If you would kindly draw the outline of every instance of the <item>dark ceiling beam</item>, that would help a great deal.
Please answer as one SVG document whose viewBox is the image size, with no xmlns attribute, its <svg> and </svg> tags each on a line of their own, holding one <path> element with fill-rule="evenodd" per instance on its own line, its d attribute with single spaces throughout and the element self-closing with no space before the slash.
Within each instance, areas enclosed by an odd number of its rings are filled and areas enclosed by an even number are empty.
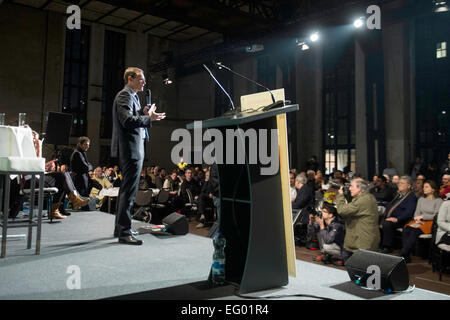
<svg viewBox="0 0 450 320">
<path fill-rule="evenodd" d="M 208 34 L 213 33 L 212 31 L 208 31 L 203 33 L 202 33 L 188 39 L 182 42 L 185 42 L 183 43 L 189 42 L 202 37 Z"/>
<path fill-rule="evenodd" d="M 146 29 L 141 32 L 146 33 L 151 30 L 165 24 L 166 23 L 170 21 L 171 20 L 165 20 L 161 22 Z"/>
<path fill-rule="evenodd" d="M 104 14 L 95 20 L 94 22 L 98 22 L 115 12 L 119 10 L 120 9 L 122 8 L 119 7 L 117 7 L 113 9 Z"/>
<path fill-rule="evenodd" d="M 234 10 L 211 0 L 186 0 L 187 6 L 183 7 L 177 6 L 170 1 L 161 1 L 157 3 L 153 1 L 139 0 L 97 0 L 111 5 L 117 6 L 147 14 L 186 24 L 198 26 L 198 27 L 220 33 L 240 35 L 257 30 L 268 30 L 270 27 L 270 20 L 263 19 L 259 17 L 254 17 L 239 10 Z"/>
<path fill-rule="evenodd" d="M 163 37 L 163 39 L 166 39 L 173 35 L 188 29 L 191 28 L 192 28 L 192 26 L 188 26 L 190 25 L 186 26 L 175 31 Z"/>
<path fill-rule="evenodd" d="M 43 5 L 38 8 L 40 9 L 44 9 L 53 1 L 51 0 L 47 0 Z"/>
<path fill-rule="evenodd" d="M 123 27 L 138 20 L 148 14 L 145 13 L 143 13 L 130 20 L 119 26 L 122 27 Z"/>
</svg>

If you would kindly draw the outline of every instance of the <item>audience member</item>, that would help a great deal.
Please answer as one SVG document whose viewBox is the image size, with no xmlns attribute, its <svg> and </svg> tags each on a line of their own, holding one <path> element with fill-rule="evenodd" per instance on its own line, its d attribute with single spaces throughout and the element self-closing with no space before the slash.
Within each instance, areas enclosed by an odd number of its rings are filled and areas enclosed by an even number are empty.
<svg viewBox="0 0 450 320">
<path fill-rule="evenodd" d="M 410 175 L 413 180 L 417 179 L 418 175 L 422 173 L 423 169 L 424 170 L 422 161 L 420 157 L 416 157 L 414 162 L 410 167 Z"/>
<path fill-rule="evenodd" d="M 441 173 L 444 174 L 450 174 L 450 151 L 447 156 L 447 159 L 446 159 L 441 167 Z"/>
<path fill-rule="evenodd" d="M 438 212 L 443 200 L 439 197 L 438 188 L 435 182 L 431 180 L 424 181 L 423 189 L 424 191 L 424 197 L 419 198 L 417 204 L 413 220 L 406 225 L 402 233 L 402 241 L 403 243 L 400 256 L 404 257 L 407 263 L 411 261 L 410 254 L 414 248 L 418 237 L 422 234 L 431 234 L 431 229 L 434 217 Z"/>
<path fill-rule="evenodd" d="M 346 231 L 342 253 L 342 257 L 344 262 L 356 251 L 361 249 L 377 251 L 380 239 L 378 220 L 378 209 L 376 199 L 368 190 L 368 183 L 361 178 L 356 178 L 351 181 L 349 189 L 353 200 L 348 203 L 344 195 L 343 186 L 339 191 L 339 193 L 336 199 L 337 212 L 344 221 Z"/>
<path fill-rule="evenodd" d="M 397 186 L 396 187 L 398 190 L 398 184 L 400 180 L 400 176 L 398 175 L 394 175 L 393 174 L 392 179 L 391 183 Z"/>
<path fill-rule="evenodd" d="M 207 210 L 207 208 L 214 208 L 214 204 L 213 199 L 214 196 L 218 197 L 218 188 L 215 183 L 210 177 L 210 171 L 206 171 L 205 176 L 205 180 L 200 193 L 198 200 L 198 204 L 197 209 L 200 216 L 199 223 L 195 228 L 203 228 L 207 224 L 211 224 L 214 220 L 214 210 Z"/>
<path fill-rule="evenodd" d="M 414 182 L 414 186 L 413 190 L 415 194 L 418 199 L 424 195 L 423 187 L 424 183 L 424 179 L 421 178 L 419 178 L 424 176 L 420 175 L 419 175 L 417 179 Z"/>
<path fill-rule="evenodd" d="M 104 202 L 105 198 L 105 197 L 100 195 L 100 192 L 103 188 L 108 189 L 113 188 L 113 185 L 104 175 L 101 167 L 97 167 L 94 171 L 94 175 L 93 179 L 92 179 L 95 184 L 93 184 L 93 186 L 90 191 L 90 195 L 88 196 L 98 199 L 97 208 L 101 208 Z"/>
<path fill-rule="evenodd" d="M 442 184 L 440 187 L 439 192 L 439 196 L 443 199 L 445 199 L 449 197 L 450 195 L 450 174 L 444 174 L 442 177 Z"/>
<path fill-rule="evenodd" d="M 87 137 L 80 137 L 77 144 L 76 148 L 73 152 L 71 156 L 70 161 L 71 172 L 73 176 L 73 180 L 76 188 L 82 197 L 89 197 L 89 176 L 88 172 L 93 169 L 92 165 L 88 161 L 86 153 L 90 146 L 90 139 Z"/>
<path fill-rule="evenodd" d="M 444 243 L 450 245 L 449 241 L 450 227 L 450 198 L 447 198 L 442 204 L 439 210 L 437 220 L 437 225 L 436 238 L 435 242 L 436 244 L 440 243 Z"/>
<path fill-rule="evenodd" d="M 437 163 L 435 161 L 431 161 L 433 162 L 430 162 L 424 171 L 423 174 L 426 176 L 427 180 L 432 180 L 436 182 L 438 184 L 440 180 L 440 173 L 438 169 Z"/>
<path fill-rule="evenodd" d="M 200 190 L 198 184 L 192 175 L 193 171 L 191 168 L 189 168 L 185 170 L 185 178 L 181 184 L 180 197 L 182 201 L 182 206 L 184 206 L 184 204 L 189 203 L 189 198 L 188 194 L 186 190 L 189 189 L 194 199 L 192 200 L 197 200 L 200 193 Z"/>
<path fill-rule="evenodd" d="M 396 197 L 386 207 L 385 215 L 382 222 L 382 245 L 383 249 L 382 252 L 386 254 L 393 252 L 394 233 L 397 228 L 402 228 L 405 224 L 407 222 L 413 218 L 416 209 L 417 199 L 412 189 L 413 185 L 412 179 L 408 176 L 401 176 L 398 186 L 398 192 Z"/>
<path fill-rule="evenodd" d="M 384 205 L 389 202 L 392 201 L 395 195 L 395 191 L 387 184 L 387 179 L 383 176 L 381 176 L 377 178 L 377 179 L 374 186 L 370 191 L 375 197 L 378 203 L 382 205 Z"/>
<path fill-rule="evenodd" d="M 183 181 L 181 177 L 178 174 L 178 170 L 174 169 L 169 176 L 165 181 L 163 187 L 163 189 L 168 191 L 172 198 L 173 197 L 177 196 L 180 190 L 180 186 Z"/>
<path fill-rule="evenodd" d="M 343 264 L 341 251 L 343 246 L 345 235 L 345 228 L 343 223 L 338 217 L 336 208 L 332 205 L 325 203 L 322 208 L 322 216 L 314 215 L 310 214 L 310 221 L 308 227 L 308 232 L 317 234 L 321 254 L 313 259 L 316 261 L 321 261 L 328 264 L 330 262 L 342 266 Z"/>
<path fill-rule="evenodd" d="M 308 160 L 306 164 L 305 169 L 306 171 L 311 170 L 315 172 L 319 169 L 319 164 L 316 156 L 312 155 Z"/>
<path fill-rule="evenodd" d="M 155 176 L 155 185 L 157 189 L 162 189 L 166 178 L 166 172 L 165 168 L 161 168 L 158 173 L 159 174 Z"/>
<path fill-rule="evenodd" d="M 297 195 L 297 191 L 295 187 L 295 175 L 292 171 L 289 175 L 290 177 L 290 196 L 291 202 L 295 201 Z"/>
<path fill-rule="evenodd" d="M 314 207 L 314 192 L 312 188 L 307 184 L 307 178 L 299 173 L 295 179 L 295 186 L 297 190 L 297 195 L 295 199 L 292 203 L 292 209 L 301 209 L 301 213 L 300 220 L 302 223 L 307 224 L 309 219 L 309 215 L 308 210 L 303 210 L 309 207 Z"/>
<path fill-rule="evenodd" d="M 387 167 L 383 170 L 382 174 L 384 175 L 385 174 L 389 175 L 390 179 L 391 177 L 391 180 L 394 175 L 398 175 L 397 171 L 394 167 L 391 161 L 388 161 L 387 163 Z"/>
</svg>

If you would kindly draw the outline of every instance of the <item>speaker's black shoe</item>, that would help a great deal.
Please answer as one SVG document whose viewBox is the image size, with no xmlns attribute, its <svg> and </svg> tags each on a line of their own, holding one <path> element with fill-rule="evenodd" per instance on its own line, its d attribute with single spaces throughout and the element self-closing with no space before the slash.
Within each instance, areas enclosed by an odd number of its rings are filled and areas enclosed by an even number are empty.
<svg viewBox="0 0 450 320">
<path fill-rule="evenodd" d="M 382 249 L 381 252 L 381 253 L 386 254 L 391 254 L 393 251 L 393 249 L 389 247 L 386 247 Z"/>
<path fill-rule="evenodd" d="M 114 237 L 117 238 L 119 237 L 120 233 L 120 231 L 116 228 L 114 231 Z M 139 235 L 139 232 L 135 231 L 131 229 L 130 228 L 131 235 L 134 236 L 134 237 Z"/>
<path fill-rule="evenodd" d="M 133 245 L 142 245 L 143 241 L 135 238 L 134 236 L 130 235 L 126 236 L 119 237 L 119 243 L 121 243 Z"/>
</svg>

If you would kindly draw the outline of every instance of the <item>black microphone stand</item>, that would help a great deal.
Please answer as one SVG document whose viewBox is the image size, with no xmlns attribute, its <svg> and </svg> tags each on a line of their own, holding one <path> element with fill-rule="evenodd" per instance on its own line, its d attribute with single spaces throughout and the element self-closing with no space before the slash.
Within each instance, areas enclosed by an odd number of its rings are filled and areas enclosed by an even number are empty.
<svg viewBox="0 0 450 320">
<path fill-rule="evenodd" d="M 254 80 L 247 77 L 239 73 L 224 65 L 220 62 L 218 62 L 214 64 L 220 69 L 224 68 L 225 69 L 236 75 L 249 81 L 252 83 L 256 84 L 258 86 L 263 88 L 270 93 L 273 103 L 269 105 L 264 107 L 263 110 L 266 111 L 271 109 L 280 107 L 284 106 L 284 101 L 281 100 L 277 101 L 276 100 L 271 90 L 268 88 L 259 83 Z"/>
</svg>

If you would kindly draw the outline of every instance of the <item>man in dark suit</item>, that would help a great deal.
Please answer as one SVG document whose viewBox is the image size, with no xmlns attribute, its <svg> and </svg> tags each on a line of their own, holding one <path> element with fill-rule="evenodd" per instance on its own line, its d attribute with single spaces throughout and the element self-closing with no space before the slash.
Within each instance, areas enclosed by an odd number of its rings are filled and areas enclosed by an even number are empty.
<svg viewBox="0 0 450 320">
<path fill-rule="evenodd" d="M 71 172 L 73 176 L 73 181 L 76 188 L 80 195 L 84 197 L 89 197 L 89 171 L 93 170 L 92 165 L 88 161 L 86 153 L 90 146 L 90 139 L 87 137 L 80 137 L 78 140 L 77 146 L 71 156 L 70 161 Z"/>
<path fill-rule="evenodd" d="M 116 95 L 113 106 L 113 126 L 111 150 L 111 157 L 119 157 L 119 163 L 122 170 L 122 181 L 119 193 L 117 206 L 115 236 L 119 236 L 119 242 L 129 244 L 139 245 L 143 242 L 135 238 L 131 229 L 131 212 L 138 187 L 145 153 L 144 149 L 145 147 L 144 142 L 148 140 L 148 133 L 147 129 L 151 127 L 151 121 L 156 120 L 161 120 L 165 118 L 165 113 L 155 113 L 156 108 L 155 104 L 146 106 L 142 110 L 137 92 L 142 91 L 146 83 L 144 73 L 140 68 L 127 68 L 124 74 L 125 87 Z"/>
</svg>

